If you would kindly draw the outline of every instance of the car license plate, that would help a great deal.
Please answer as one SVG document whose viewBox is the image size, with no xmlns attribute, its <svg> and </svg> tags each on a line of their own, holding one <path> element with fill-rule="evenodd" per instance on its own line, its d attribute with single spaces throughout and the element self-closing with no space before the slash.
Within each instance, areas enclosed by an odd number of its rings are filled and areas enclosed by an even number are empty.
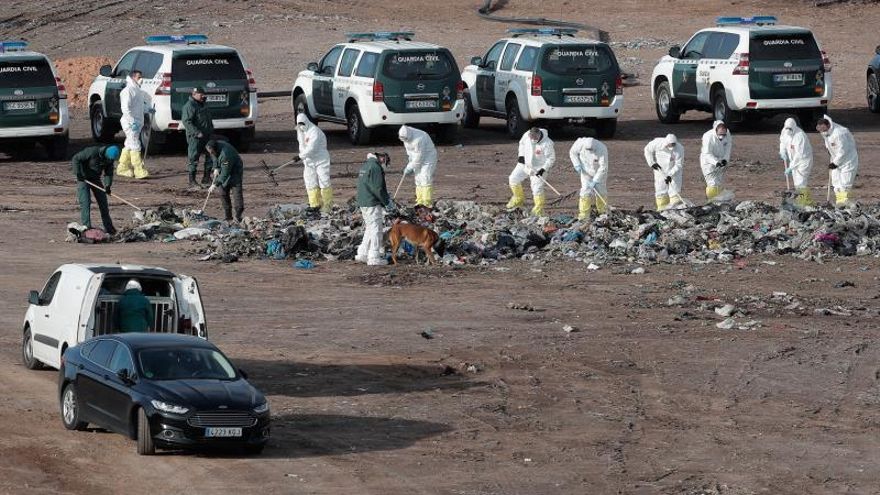
<svg viewBox="0 0 880 495">
<path fill-rule="evenodd" d="M 804 77 L 802 73 L 791 73 L 789 74 L 774 74 L 774 82 L 781 85 L 803 85 Z"/>
<path fill-rule="evenodd" d="M 437 108 L 437 100 L 408 100 L 406 103 L 406 109 L 433 109 Z"/>
<path fill-rule="evenodd" d="M 222 427 L 215 427 L 213 428 L 206 428 L 205 433 L 205 437 L 217 438 L 242 437 L 242 428 Z"/>
<path fill-rule="evenodd" d="M 564 103 L 595 103 L 595 96 L 591 95 L 568 95 L 564 96 Z"/>
<path fill-rule="evenodd" d="M 36 101 L 11 101 L 4 103 L 4 109 L 8 111 L 32 111 L 36 109 Z"/>
<path fill-rule="evenodd" d="M 206 102 L 211 103 L 218 103 L 225 104 L 227 101 L 227 94 L 209 94 L 205 96 Z"/>
</svg>

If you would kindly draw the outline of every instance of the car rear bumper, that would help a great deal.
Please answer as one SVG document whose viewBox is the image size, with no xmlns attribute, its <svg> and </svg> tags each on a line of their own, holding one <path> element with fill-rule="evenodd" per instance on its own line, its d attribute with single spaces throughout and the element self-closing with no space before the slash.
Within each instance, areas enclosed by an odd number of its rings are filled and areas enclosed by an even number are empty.
<svg viewBox="0 0 880 495">
<path fill-rule="evenodd" d="M 534 120 L 581 119 L 585 118 L 606 119 L 618 118 L 622 109 L 624 99 L 623 95 L 616 95 L 609 106 L 590 106 L 568 107 L 560 107 L 549 105 L 541 98 L 529 98 L 529 120 Z"/>
<path fill-rule="evenodd" d="M 0 128 L 0 139 L 38 138 L 60 137 L 68 135 L 68 127 L 66 122 L 59 125 L 39 126 L 32 126 L 9 128 Z"/>
<path fill-rule="evenodd" d="M 824 107 L 828 106 L 832 99 L 833 94 L 831 83 L 830 74 L 826 75 L 824 94 L 813 97 L 768 99 L 755 99 L 751 98 L 749 87 L 744 87 L 735 91 L 728 90 L 728 103 L 733 111 L 746 111 L 777 110 Z"/>
<path fill-rule="evenodd" d="M 270 435 L 270 419 L 268 414 L 259 415 L 254 426 L 242 427 L 242 437 L 231 437 L 211 438 L 205 436 L 206 428 L 191 426 L 184 417 L 165 415 L 157 413 L 150 418 L 151 433 L 155 444 L 161 448 L 168 448 L 235 447 L 263 445 L 268 442 Z"/>
<path fill-rule="evenodd" d="M 464 100 L 458 100 L 450 111 L 430 112 L 397 113 L 390 111 L 384 103 L 377 103 L 371 106 L 373 110 L 367 111 L 361 110 L 363 120 L 365 125 L 370 128 L 379 126 L 413 124 L 456 124 L 462 119 L 464 112 Z"/>
</svg>

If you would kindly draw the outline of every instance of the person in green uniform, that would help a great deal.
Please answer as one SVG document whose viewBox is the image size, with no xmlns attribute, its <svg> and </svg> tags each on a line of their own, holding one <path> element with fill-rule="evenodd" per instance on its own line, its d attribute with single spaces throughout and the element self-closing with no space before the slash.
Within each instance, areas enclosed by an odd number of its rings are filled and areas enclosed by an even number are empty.
<svg viewBox="0 0 880 495">
<path fill-rule="evenodd" d="M 386 265 L 387 261 L 384 257 L 383 234 L 385 209 L 393 209 L 393 202 L 388 193 L 385 180 L 385 169 L 391 161 L 387 153 L 369 153 L 366 161 L 359 171 L 357 182 L 357 203 L 360 209 L 364 222 L 364 233 L 362 241 L 358 248 L 355 260 L 372 266 Z"/>
<path fill-rule="evenodd" d="M 202 186 L 207 186 L 211 181 L 211 171 L 210 156 L 205 150 L 205 146 L 210 139 L 214 129 L 210 112 L 205 102 L 205 94 L 203 88 L 196 87 L 182 110 L 182 115 L 181 119 L 184 126 L 187 143 L 188 170 L 188 186 L 193 187 L 200 187 L 196 180 L 199 159 L 204 153 L 205 157 Z"/>
<path fill-rule="evenodd" d="M 243 192 L 243 164 L 239 154 L 229 142 L 212 140 L 206 144 L 206 149 L 214 164 L 214 180 L 209 192 L 219 188 L 221 201 L 227 221 L 231 221 L 233 217 L 233 203 L 234 205 L 234 219 L 240 222 L 244 211 Z"/>
<path fill-rule="evenodd" d="M 142 292 L 142 287 L 138 280 L 132 279 L 127 282 L 125 287 L 125 291 L 117 304 L 116 311 L 116 325 L 119 333 L 148 332 L 151 328 L 154 318 L 155 313 L 151 303 Z"/>
<path fill-rule="evenodd" d="M 114 146 L 93 146 L 85 148 L 72 157 L 72 168 L 77 181 L 77 196 L 80 207 L 81 223 L 88 229 L 92 228 L 90 211 L 91 203 L 91 196 L 93 195 L 98 206 L 102 221 L 106 232 L 111 235 L 116 233 L 110 214 L 107 196 L 110 194 L 113 181 L 114 169 L 114 162 L 120 157 L 120 147 Z M 104 190 L 89 184 L 86 181 L 96 185 L 103 185 Z"/>
</svg>

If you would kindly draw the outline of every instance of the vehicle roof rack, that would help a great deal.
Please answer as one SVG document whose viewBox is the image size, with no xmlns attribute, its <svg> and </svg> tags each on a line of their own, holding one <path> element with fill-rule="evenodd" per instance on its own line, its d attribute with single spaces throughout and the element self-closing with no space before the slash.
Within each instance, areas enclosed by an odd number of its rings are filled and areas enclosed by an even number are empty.
<svg viewBox="0 0 880 495">
<path fill-rule="evenodd" d="M 349 42 L 366 41 L 411 41 L 415 34 L 414 32 L 409 32 L 403 31 L 397 32 L 385 31 L 382 32 L 345 33 Z"/>
<path fill-rule="evenodd" d="M 507 33 L 512 34 L 514 38 L 522 36 L 555 36 L 559 37 L 566 36 L 573 37 L 580 30 L 575 28 L 554 28 L 547 27 L 543 28 L 512 28 L 507 30 Z"/>
<path fill-rule="evenodd" d="M 29 44 L 25 41 L 17 40 L 15 41 L 6 41 L 0 42 L 0 53 L 15 52 L 21 51 L 25 51 Z"/>
<path fill-rule="evenodd" d="M 145 39 L 146 43 L 151 44 L 206 44 L 208 41 L 208 36 L 203 34 L 191 34 L 187 35 L 157 35 L 147 36 Z"/>
<path fill-rule="evenodd" d="M 761 26 L 776 25 L 778 20 L 776 16 L 760 15 L 762 16 L 743 17 L 731 16 L 719 17 L 715 20 L 718 27 L 729 26 L 752 25 Z"/>
</svg>

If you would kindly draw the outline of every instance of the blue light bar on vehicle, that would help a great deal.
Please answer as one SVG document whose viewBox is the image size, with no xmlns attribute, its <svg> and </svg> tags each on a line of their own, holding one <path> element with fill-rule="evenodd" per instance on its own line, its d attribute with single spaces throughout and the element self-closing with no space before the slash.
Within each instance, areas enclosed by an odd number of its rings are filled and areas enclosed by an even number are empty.
<svg viewBox="0 0 880 495">
<path fill-rule="evenodd" d="M 146 43 L 151 44 L 204 44 L 208 42 L 208 39 L 207 35 L 199 34 L 194 34 L 192 35 L 157 35 L 147 36 L 145 39 Z"/>
<path fill-rule="evenodd" d="M 28 42 L 24 41 L 5 41 L 0 43 L 0 53 L 13 52 L 18 51 L 22 51 L 26 50 L 28 46 Z"/>
<path fill-rule="evenodd" d="M 561 28 L 546 27 L 542 28 L 511 28 L 506 31 L 515 37 L 527 35 L 538 36 L 574 36 L 579 30 L 575 28 Z"/>
<path fill-rule="evenodd" d="M 762 26 L 769 25 L 777 25 L 777 18 L 774 16 L 761 15 L 763 16 L 741 17 L 732 16 L 728 17 L 718 17 L 715 24 L 720 27 L 723 26 L 752 25 Z"/>
<path fill-rule="evenodd" d="M 402 40 L 409 41 L 414 37 L 415 33 L 413 32 L 394 32 L 387 31 L 383 32 L 348 33 L 346 33 L 346 36 L 350 42 L 361 41 L 398 41 Z"/>
</svg>

